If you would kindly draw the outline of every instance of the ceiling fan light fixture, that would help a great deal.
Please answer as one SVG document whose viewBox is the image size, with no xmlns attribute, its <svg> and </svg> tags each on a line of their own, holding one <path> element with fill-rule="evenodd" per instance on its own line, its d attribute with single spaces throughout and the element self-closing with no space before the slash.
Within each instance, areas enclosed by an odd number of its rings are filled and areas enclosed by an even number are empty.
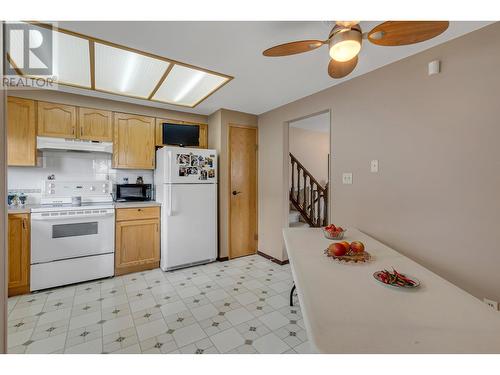
<svg viewBox="0 0 500 375">
<path fill-rule="evenodd" d="M 343 62 L 351 60 L 356 56 L 357 56 L 361 49 L 362 33 L 355 29 L 346 29 L 338 32 L 332 37 L 329 43 L 329 53 L 331 58 L 339 62 Z"/>
</svg>

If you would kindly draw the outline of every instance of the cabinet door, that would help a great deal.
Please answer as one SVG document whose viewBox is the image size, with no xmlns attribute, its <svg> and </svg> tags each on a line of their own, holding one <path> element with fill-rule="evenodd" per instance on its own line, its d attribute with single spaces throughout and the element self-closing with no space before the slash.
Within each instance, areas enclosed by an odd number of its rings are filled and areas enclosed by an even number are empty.
<svg viewBox="0 0 500 375">
<path fill-rule="evenodd" d="M 78 126 L 79 130 L 78 138 L 85 140 L 108 142 L 112 142 L 112 113 L 113 112 L 95 109 L 78 107 Z"/>
<path fill-rule="evenodd" d="M 143 269 L 147 269 L 149 265 L 156 267 L 160 259 L 159 224 L 159 220 L 155 219 L 147 220 L 136 220 L 116 222 L 115 261 L 115 274 L 118 275 L 130 272 L 135 272 Z"/>
<path fill-rule="evenodd" d="M 76 138 L 76 127 L 77 123 L 76 118 L 76 107 L 74 106 L 45 102 L 38 102 L 38 135 L 41 136 L 68 138 Z"/>
<path fill-rule="evenodd" d="M 187 125 L 196 126 L 199 128 L 199 142 L 198 146 L 193 146 L 195 147 L 204 148 L 208 148 L 208 125 L 201 123 L 195 123 L 177 120 L 156 118 L 155 137 L 155 142 L 156 146 L 164 146 L 162 133 L 163 132 L 162 123 L 167 122 L 178 124 L 183 124 Z"/>
<path fill-rule="evenodd" d="M 199 124 L 199 148 L 208 148 L 208 125 L 206 124 Z"/>
<path fill-rule="evenodd" d="M 153 118 L 128 114 L 114 113 L 114 134 L 113 157 L 113 168 L 136 169 L 154 169 L 155 147 L 155 119 Z"/>
<path fill-rule="evenodd" d="M 8 290 L 9 296 L 26 293 L 29 292 L 30 249 L 30 225 L 29 214 L 10 214 L 8 222 Z"/>
<path fill-rule="evenodd" d="M 35 101 L 31 100 L 12 97 L 8 97 L 7 118 L 7 136 L 8 166 L 36 166 L 36 124 Z"/>
</svg>

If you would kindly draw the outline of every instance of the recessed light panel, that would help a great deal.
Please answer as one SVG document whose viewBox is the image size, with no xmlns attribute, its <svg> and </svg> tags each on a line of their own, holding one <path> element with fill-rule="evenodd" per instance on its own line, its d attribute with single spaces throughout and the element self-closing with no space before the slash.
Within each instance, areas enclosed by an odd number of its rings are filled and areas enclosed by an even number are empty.
<svg viewBox="0 0 500 375">
<path fill-rule="evenodd" d="M 176 64 L 172 69 L 153 97 L 151 99 L 163 102 L 192 107 L 227 81 L 229 78 L 200 70 Z"/>
<path fill-rule="evenodd" d="M 59 32 L 53 32 L 53 39 L 54 56 L 53 65 L 53 72 L 57 79 L 58 83 L 80 86 L 90 88 L 91 84 L 90 73 L 90 60 L 89 43 L 87 40 L 63 33 Z"/>
<path fill-rule="evenodd" d="M 137 97 L 147 99 L 166 71 L 170 64 L 169 62 L 126 50 L 102 44 L 95 42 L 95 86 L 96 90 L 104 91 L 129 96 Z"/>
</svg>

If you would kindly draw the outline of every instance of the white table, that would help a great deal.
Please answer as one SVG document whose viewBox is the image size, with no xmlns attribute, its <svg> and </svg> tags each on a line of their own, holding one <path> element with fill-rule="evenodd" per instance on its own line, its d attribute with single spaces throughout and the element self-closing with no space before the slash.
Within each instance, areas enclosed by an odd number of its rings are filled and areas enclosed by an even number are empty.
<svg viewBox="0 0 500 375">
<path fill-rule="evenodd" d="M 353 228 L 349 228 L 344 239 L 348 241 L 361 240 L 374 259 L 367 264 L 340 264 L 324 255 L 324 251 L 332 241 L 325 239 L 320 228 L 290 228 L 283 231 L 286 246 L 308 335 L 313 351 L 321 353 L 500 353 L 500 313 L 493 310 L 476 298 L 415 262 L 359 231 Z M 400 290 L 380 284 L 371 276 L 376 270 L 393 268 L 421 280 L 422 286 L 414 290 Z"/>
</svg>

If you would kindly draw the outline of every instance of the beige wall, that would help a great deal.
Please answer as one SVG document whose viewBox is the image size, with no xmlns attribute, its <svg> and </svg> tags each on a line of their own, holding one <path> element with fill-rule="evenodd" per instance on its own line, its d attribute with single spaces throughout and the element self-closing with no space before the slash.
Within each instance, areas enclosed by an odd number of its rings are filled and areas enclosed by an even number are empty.
<svg viewBox="0 0 500 375">
<path fill-rule="evenodd" d="M 17 90 L 8 93 L 9 95 L 26 98 L 64 104 L 81 106 L 113 111 L 144 115 L 154 117 L 174 119 L 184 121 L 190 121 L 194 122 L 207 123 L 207 116 L 158 108 L 143 106 L 135 104 L 105 99 L 48 90 Z"/>
<path fill-rule="evenodd" d="M 6 168 L 6 141 L 5 137 L 6 133 L 5 118 L 5 101 L 6 103 L 5 91 L 0 88 L 0 353 L 5 353 L 7 349 L 7 253 L 6 249 L 7 243 L 6 234 L 7 224 L 6 195 L 7 185 L 6 181 L 7 177 Z M 3 25 L 0 21 L 0 50 L 3 51 Z M 2 61 L 0 63 L 0 71 L 3 71 Z"/>
<path fill-rule="evenodd" d="M 413 259 L 476 296 L 500 300 L 500 233 L 498 226 L 500 219 L 500 149 L 498 145 L 500 138 L 500 73 L 500 22 L 485 28 L 264 114 L 259 117 L 260 157 L 262 161 L 259 176 L 259 250 L 281 259 L 285 258 L 281 231 L 286 222 L 286 165 L 282 160 L 287 148 L 285 142 L 285 122 L 324 110 L 331 109 L 333 199 L 330 203 L 334 222 L 343 225 L 355 226 Z M 435 59 L 442 60 L 442 74 L 427 76 L 427 63 Z M 353 185 L 341 185 L 342 172 L 353 172 Z M 380 170 L 378 174 L 370 173 L 371 159 L 379 159 Z"/>
<path fill-rule="evenodd" d="M 252 126 L 257 126 L 258 119 L 256 115 L 234 111 L 221 109 L 210 115 L 208 120 L 209 136 L 209 148 L 213 148 L 217 150 L 219 157 L 219 178 L 218 182 L 219 198 L 219 242 L 219 257 L 223 258 L 229 256 L 228 239 L 228 220 L 229 201 L 228 150 L 228 126 L 232 124 Z"/>
<path fill-rule="evenodd" d="M 328 155 L 330 151 L 330 140 L 329 133 L 325 132 L 315 131 L 290 126 L 289 131 L 289 150 L 299 161 L 314 177 L 318 182 L 324 186 L 327 182 L 328 178 Z"/>
</svg>

